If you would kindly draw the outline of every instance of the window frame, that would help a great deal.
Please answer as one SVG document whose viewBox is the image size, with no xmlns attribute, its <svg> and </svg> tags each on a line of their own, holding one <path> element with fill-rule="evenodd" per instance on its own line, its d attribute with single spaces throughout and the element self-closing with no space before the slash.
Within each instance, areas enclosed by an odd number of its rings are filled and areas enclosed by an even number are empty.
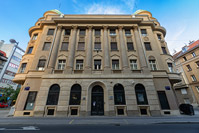
<svg viewBox="0 0 199 133">
<path fill-rule="evenodd" d="M 66 36 L 70 36 L 71 34 L 71 29 L 65 29 L 64 35 Z"/>
<path fill-rule="evenodd" d="M 140 29 L 141 31 L 141 35 L 143 36 L 147 36 L 147 30 L 145 29 Z"/>
<path fill-rule="evenodd" d="M 154 59 L 149 59 L 149 63 L 151 70 L 155 71 L 156 70 L 157 70 L 156 60 Z M 155 62 L 152 62 L 153 61 Z"/>
<path fill-rule="evenodd" d="M 51 28 L 49 29 L 48 30 L 47 35 L 54 35 L 55 29 Z"/>
<path fill-rule="evenodd" d="M 119 59 L 112 59 L 112 70 L 120 70 L 120 68 Z M 118 64 L 113 64 L 115 60 L 115 63 L 117 60 Z"/>
<path fill-rule="evenodd" d="M 134 51 L 135 50 L 134 47 L 133 42 L 127 42 L 127 47 L 128 51 Z M 131 46 L 133 47 L 128 47 Z M 132 49 L 131 50 L 131 48 L 132 48 Z"/>
<path fill-rule="evenodd" d="M 37 91 L 29 91 L 28 95 L 26 99 L 26 104 L 25 102 L 24 110 L 33 110 L 34 108 L 35 103 L 37 95 Z M 29 102 L 31 107 L 32 106 L 31 108 L 28 108 L 28 106 Z M 33 95 L 31 100 L 30 97 L 31 99 L 31 94 Z M 34 94 L 32 94 L 32 93 L 33 93 Z M 32 104 L 34 105 L 31 105 Z"/>
<path fill-rule="evenodd" d="M 42 71 L 45 70 L 45 65 L 46 65 L 46 59 L 39 59 L 39 61 L 38 61 L 37 69 L 38 71 Z M 44 61 L 44 63 L 41 63 L 41 61 Z M 41 65 L 41 64 L 44 64 L 44 65 Z M 41 65 L 41 66 L 40 65 Z"/>
<path fill-rule="evenodd" d="M 197 80 L 195 76 L 196 75 L 191 75 L 191 78 L 193 82 L 196 82 Z"/>
<path fill-rule="evenodd" d="M 118 49 L 117 42 L 111 42 L 111 51 L 118 51 Z"/>
<path fill-rule="evenodd" d="M 85 42 L 78 42 L 78 45 L 77 50 L 80 51 L 84 51 L 85 49 Z"/>
<path fill-rule="evenodd" d="M 138 70 L 138 68 L 137 59 L 130 59 L 130 66 L 131 70 Z M 133 62 L 134 61 L 136 62 Z"/>
<path fill-rule="evenodd" d="M 94 59 L 94 70 L 101 70 L 103 68 L 101 67 L 102 65 L 101 59 Z M 96 61 L 101 62 L 99 64 L 97 63 L 96 62 Z"/>
<path fill-rule="evenodd" d="M 84 60 L 82 59 L 76 59 L 76 68 L 75 66 L 76 70 L 83 70 L 84 64 Z M 78 62 L 78 61 L 82 61 L 83 62 Z"/>
<path fill-rule="evenodd" d="M 27 54 L 31 54 L 33 50 L 33 46 L 32 46 L 28 48 Z"/>
<path fill-rule="evenodd" d="M 20 68 L 19 73 L 24 73 L 27 66 L 27 63 L 22 63 Z M 24 67 L 24 65 L 25 65 L 25 66 Z"/>
<path fill-rule="evenodd" d="M 60 49 L 61 51 L 68 51 L 68 47 L 69 47 L 69 42 L 62 42 L 61 49 Z M 64 44 L 68 44 L 64 47 Z M 64 49 L 65 48 L 65 49 Z"/>
<path fill-rule="evenodd" d="M 146 52 L 147 51 L 152 51 L 151 43 L 149 42 L 144 42 Z"/>
<path fill-rule="evenodd" d="M 173 63 L 169 62 L 167 63 L 169 71 L 169 72 L 173 73 L 174 72 L 173 67 Z"/>
<path fill-rule="evenodd" d="M 59 58 L 58 63 L 57 69 L 60 70 L 64 70 L 66 65 L 66 60 L 64 59 L 60 59 Z"/>
<path fill-rule="evenodd" d="M 44 42 L 43 46 L 42 51 L 49 51 L 51 47 L 51 42 Z M 50 46 L 47 46 L 48 45 Z"/>
<path fill-rule="evenodd" d="M 37 40 L 38 36 L 38 33 L 34 33 L 36 34 L 33 34 L 32 40 L 35 41 L 33 40 Z"/>
</svg>

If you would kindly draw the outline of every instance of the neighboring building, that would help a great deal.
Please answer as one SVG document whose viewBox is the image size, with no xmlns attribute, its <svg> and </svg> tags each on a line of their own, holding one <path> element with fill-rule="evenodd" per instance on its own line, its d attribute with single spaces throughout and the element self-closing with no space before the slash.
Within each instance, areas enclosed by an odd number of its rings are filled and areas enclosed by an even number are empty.
<svg viewBox="0 0 199 133">
<path fill-rule="evenodd" d="M 0 50 L 0 74 L 4 66 L 6 61 L 7 61 L 6 53 Z"/>
<path fill-rule="evenodd" d="M 195 105 L 199 104 L 199 40 L 189 44 L 188 46 L 185 46 L 181 49 L 183 50 L 179 52 L 174 55 L 173 56 L 176 66 L 177 71 L 180 72 L 183 78 L 183 82 L 181 82 L 177 84 L 175 84 L 175 92 L 176 92 L 179 103 L 190 103 L 194 105 Z"/>
<path fill-rule="evenodd" d="M 15 44 L 7 44 L 1 43 L 0 46 L 0 50 L 4 51 L 6 53 L 7 57 L 7 63 L 6 61 L 0 73 L 0 88 L 9 87 L 10 84 L 13 88 L 14 89 L 16 89 L 18 85 L 19 84 L 15 83 L 12 81 L 18 69 L 20 62 L 25 51 L 22 49 L 18 47 L 17 47 L 15 51 L 14 52 L 15 46 Z"/>
<path fill-rule="evenodd" d="M 43 17 L 38 20 L 35 25 L 29 29 L 30 40 L 25 54 L 20 64 L 20 68 L 13 81 L 22 84 L 22 88 L 18 97 L 14 116 L 46 116 L 50 115 L 59 116 L 71 116 L 75 115 L 80 116 L 100 115 L 111 116 L 123 115 L 132 116 L 149 115 L 147 116 L 174 115 L 179 114 L 178 106 L 173 88 L 173 84 L 181 81 L 180 77 L 175 70 L 172 57 L 169 53 L 166 42 L 164 40 L 166 31 L 152 15 L 149 11 L 140 10 L 132 15 L 65 15 L 57 10 L 52 10 L 44 13 Z"/>
</svg>

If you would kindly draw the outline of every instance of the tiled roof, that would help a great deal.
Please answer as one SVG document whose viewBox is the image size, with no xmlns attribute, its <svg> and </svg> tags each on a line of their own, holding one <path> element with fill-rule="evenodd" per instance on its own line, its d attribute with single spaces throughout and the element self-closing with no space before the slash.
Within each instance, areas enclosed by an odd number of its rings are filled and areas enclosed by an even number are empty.
<svg viewBox="0 0 199 133">
<path fill-rule="evenodd" d="M 178 58 L 192 50 L 198 47 L 199 47 L 199 40 L 198 40 L 194 42 L 188 46 L 187 45 L 188 49 L 187 48 L 186 52 L 184 52 L 180 51 L 173 55 L 174 60 Z"/>
</svg>

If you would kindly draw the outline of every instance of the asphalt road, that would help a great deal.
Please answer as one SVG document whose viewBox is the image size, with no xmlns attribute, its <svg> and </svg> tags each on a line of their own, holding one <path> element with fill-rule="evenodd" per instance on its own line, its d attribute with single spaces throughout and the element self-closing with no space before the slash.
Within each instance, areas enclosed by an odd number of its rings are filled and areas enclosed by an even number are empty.
<svg viewBox="0 0 199 133">
<path fill-rule="evenodd" d="M 0 133 L 199 133 L 199 125 L 197 124 L 157 124 L 137 125 L 127 125 L 111 124 L 109 125 L 0 125 Z"/>
</svg>

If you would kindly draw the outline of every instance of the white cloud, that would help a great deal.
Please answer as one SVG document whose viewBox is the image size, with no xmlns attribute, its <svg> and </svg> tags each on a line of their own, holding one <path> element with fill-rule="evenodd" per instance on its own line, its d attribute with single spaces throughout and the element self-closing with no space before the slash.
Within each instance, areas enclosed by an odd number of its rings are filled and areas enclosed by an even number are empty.
<svg viewBox="0 0 199 133">
<path fill-rule="evenodd" d="M 166 38 L 168 45 L 169 48 L 172 55 L 174 49 L 178 51 L 180 51 L 182 47 L 182 45 L 186 45 L 184 43 L 185 41 L 183 37 L 182 36 L 185 31 L 187 26 L 185 25 L 182 27 L 178 27 L 179 30 L 175 29 L 169 30 L 169 29 L 167 30 L 171 32 L 169 33 L 168 31 L 168 35 L 171 35 L 166 37 Z"/>
<path fill-rule="evenodd" d="M 119 7 L 106 5 L 104 4 L 94 4 L 89 7 L 85 8 L 87 14 L 124 14 L 125 12 Z"/>
<path fill-rule="evenodd" d="M 126 5 L 127 6 L 128 6 L 130 10 L 133 10 L 135 5 L 136 0 L 122 0 L 122 3 L 123 1 Z"/>
</svg>

